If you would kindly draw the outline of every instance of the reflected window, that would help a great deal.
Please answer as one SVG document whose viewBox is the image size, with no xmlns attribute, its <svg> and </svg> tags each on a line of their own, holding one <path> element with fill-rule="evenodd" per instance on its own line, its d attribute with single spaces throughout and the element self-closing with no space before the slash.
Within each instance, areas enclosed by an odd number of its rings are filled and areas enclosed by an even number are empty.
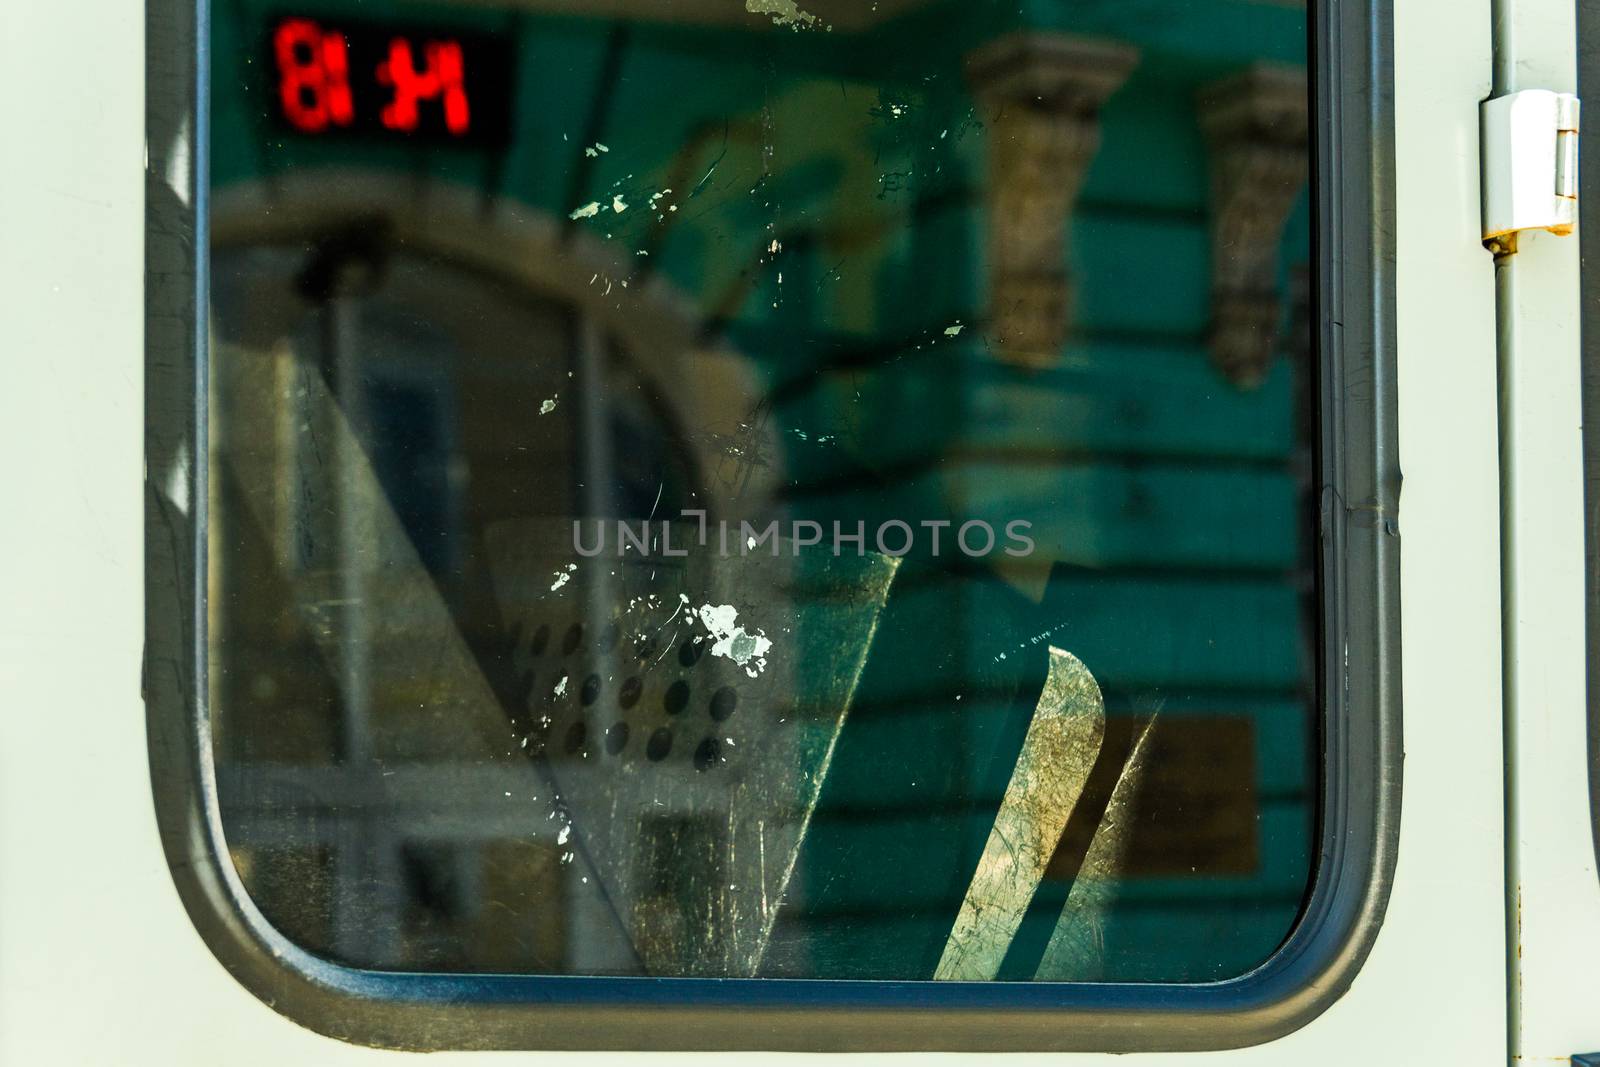
<svg viewBox="0 0 1600 1067">
<path fill-rule="evenodd" d="M 1317 577 L 1305 10 L 1242 0 L 1002 5 L 941 1 L 601 4 L 586 18 L 557 3 L 315 5 L 300 11 L 244 0 L 213 12 L 209 660 L 222 823 L 243 883 L 270 922 L 319 956 L 375 969 L 554 974 L 1040 981 L 1209 982 L 1252 970 L 1289 936 L 1311 882 L 1318 800 Z"/>
</svg>

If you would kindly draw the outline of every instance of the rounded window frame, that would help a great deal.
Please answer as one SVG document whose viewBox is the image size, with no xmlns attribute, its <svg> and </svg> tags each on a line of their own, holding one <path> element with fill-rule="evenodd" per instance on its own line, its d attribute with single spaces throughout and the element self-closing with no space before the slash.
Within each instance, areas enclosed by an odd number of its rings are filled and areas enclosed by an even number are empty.
<svg viewBox="0 0 1600 1067">
<path fill-rule="evenodd" d="M 1323 789 L 1315 881 L 1299 922 L 1279 952 L 1243 977 L 1198 984 L 906 983 L 769 979 L 670 979 L 384 973 L 347 967 L 315 957 L 274 930 L 251 901 L 228 857 L 218 805 L 205 674 L 206 380 L 209 222 L 207 76 L 208 21 L 205 0 L 153 0 L 147 7 L 146 387 L 146 722 L 158 823 L 178 891 L 204 941 L 241 983 L 280 1012 L 321 1033 L 362 1044 L 409 1049 L 628 1049 L 1192 1051 L 1240 1047 L 1279 1038 L 1316 1018 L 1349 987 L 1376 937 L 1392 884 L 1398 839 L 1401 784 L 1393 200 L 1392 1 L 1307 5 L 1312 32 L 1314 228 L 1323 611 L 1320 670 Z"/>
</svg>

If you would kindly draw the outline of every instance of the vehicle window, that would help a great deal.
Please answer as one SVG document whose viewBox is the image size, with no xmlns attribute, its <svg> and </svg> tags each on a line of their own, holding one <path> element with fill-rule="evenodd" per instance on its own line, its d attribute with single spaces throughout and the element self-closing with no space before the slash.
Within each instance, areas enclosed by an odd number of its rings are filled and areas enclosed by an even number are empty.
<svg viewBox="0 0 1600 1067">
<path fill-rule="evenodd" d="M 549 974 L 1198 983 L 1241 975 L 1266 960 L 1290 933 L 1312 878 L 1318 801 L 1318 564 L 1305 8 L 1256 0 L 996 4 L 932 0 L 713 0 L 425 4 L 235 0 L 212 8 L 209 677 L 221 823 L 243 884 L 271 924 L 318 956 L 371 969 Z"/>
</svg>

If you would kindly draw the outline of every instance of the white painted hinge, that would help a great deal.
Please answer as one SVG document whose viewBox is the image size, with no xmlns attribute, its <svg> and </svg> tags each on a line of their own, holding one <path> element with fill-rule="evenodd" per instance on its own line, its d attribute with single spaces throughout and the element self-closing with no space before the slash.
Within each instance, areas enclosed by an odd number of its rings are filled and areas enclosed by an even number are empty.
<svg viewBox="0 0 1600 1067">
<path fill-rule="evenodd" d="M 1545 90 L 1525 90 L 1487 100 L 1481 105 L 1483 205 L 1483 240 L 1495 252 L 1514 250 L 1514 243 L 1504 239 L 1522 230 L 1544 230 L 1561 235 L 1571 234 L 1576 222 L 1578 190 L 1578 147 L 1580 102 L 1576 95 Z"/>
</svg>

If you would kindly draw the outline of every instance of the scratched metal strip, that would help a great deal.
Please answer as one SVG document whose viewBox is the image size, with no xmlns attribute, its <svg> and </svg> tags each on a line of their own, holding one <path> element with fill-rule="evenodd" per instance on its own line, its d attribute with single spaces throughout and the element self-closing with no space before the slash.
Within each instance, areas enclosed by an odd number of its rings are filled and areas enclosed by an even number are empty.
<svg viewBox="0 0 1600 1067">
<path fill-rule="evenodd" d="M 1116 900 L 1116 890 L 1124 876 L 1125 860 L 1135 816 L 1135 796 L 1145 776 L 1150 756 L 1149 739 L 1156 725 L 1153 717 L 1137 729 L 1128 757 L 1109 797 L 1105 812 L 1095 831 L 1035 975 L 1037 981 L 1097 981 L 1105 978 L 1104 926 L 1106 916 Z"/>
<path fill-rule="evenodd" d="M 1047 679 L 994 825 L 934 975 L 936 980 L 994 980 L 1087 782 L 1104 739 L 1105 717 L 1101 691 L 1086 666 L 1070 653 L 1051 646 Z"/>
</svg>

